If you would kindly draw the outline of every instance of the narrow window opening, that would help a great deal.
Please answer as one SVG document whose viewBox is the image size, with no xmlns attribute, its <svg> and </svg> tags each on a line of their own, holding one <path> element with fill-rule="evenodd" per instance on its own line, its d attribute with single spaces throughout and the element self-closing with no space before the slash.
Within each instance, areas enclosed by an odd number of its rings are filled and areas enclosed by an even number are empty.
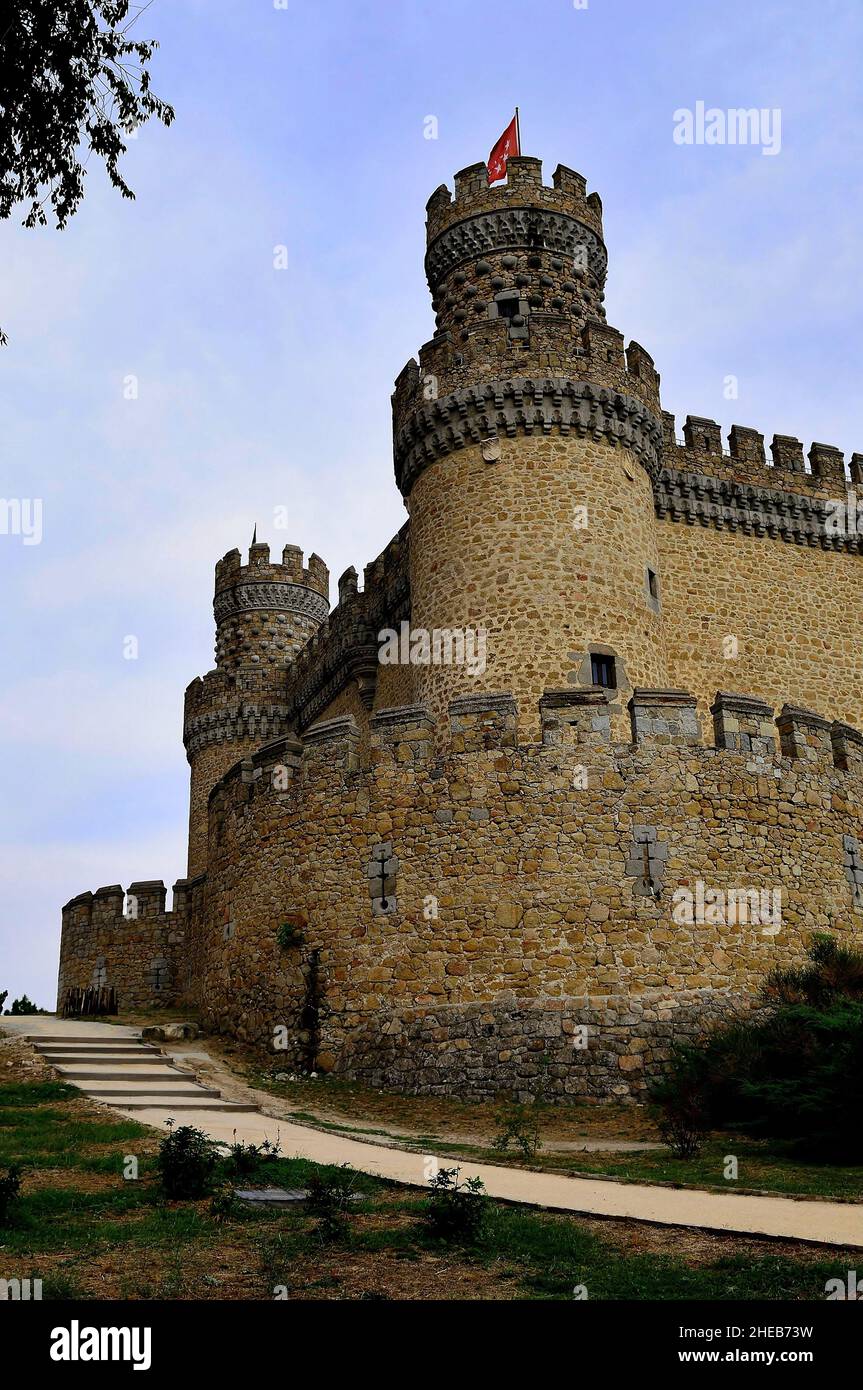
<svg viewBox="0 0 863 1390">
<path fill-rule="evenodd" d="M 616 688 L 616 680 L 615 661 L 612 656 L 600 654 L 591 654 L 591 678 L 594 685 L 609 688 Z"/>
</svg>

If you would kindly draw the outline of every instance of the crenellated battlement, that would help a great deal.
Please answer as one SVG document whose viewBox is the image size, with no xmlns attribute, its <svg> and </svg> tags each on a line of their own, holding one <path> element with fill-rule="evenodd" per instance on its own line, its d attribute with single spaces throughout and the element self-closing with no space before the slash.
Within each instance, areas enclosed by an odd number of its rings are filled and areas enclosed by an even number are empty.
<svg viewBox="0 0 863 1390">
<path fill-rule="evenodd" d="M 98 926 L 157 919 L 181 926 L 188 915 L 192 880 L 179 878 L 172 887 L 173 903 L 171 910 L 166 907 L 167 891 L 164 880 L 133 881 L 125 891 L 118 883 L 82 893 L 70 900 L 62 909 L 64 925 L 83 926 Z"/>
<path fill-rule="evenodd" d="M 804 460 L 804 443 L 793 437 L 774 433 L 770 446 L 770 461 L 766 456 L 764 435 L 752 428 L 734 424 L 727 435 L 727 448 L 723 447 L 720 424 L 711 419 L 688 415 L 685 420 L 682 438 L 678 438 L 675 416 L 663 410 L 663 466 L 671 470 L 704 474 L 731 481 L 826 498 L 843 498 L 849 483 L 843 453 L 835 446 L 816 442 L 811 445 Z M 850 486 L 863 485 L 863 454 L 853 453 L 849 464 Z"/>
<path fill-rule="evenodd" d="M 287 543 L 283 549 L 281 562 L 270 562 L 270 548 L 268 543 L 256 542 L 250 546 L 247 564 L 243 564 L 240 551 L 234 548 L 217 562 L 215 570 L 215 593 L 217 597 L 224 591 L 245 583 L 274 583 L 305 587 L 327 599 L 329 592 L 329 571 L 323 560 L 316 554 L 312 554 L 305 568 L 302 548 Z"/>
<path fill-rule="evenodd" d="M 203 910 L 203 880 L 179 879 L 173 886 L 173 908 L 166 908 L 166 888 L 163 880 L 144 880 L 131 883 L 126 891 L 117 883 L 77 895 L 63 907 L 58 998 L 61 1006 L 68 990 L 95 987 L 114 988 L 122 1008 L 169 1006 L 181 1001 L 188 987 L 188 933 L 193 917 Z"/>
<path fill-rule="evenodd" d="M 581 174 L 560 164 L 555 169 L 550 187 L 542 182 L 542 160 L 527 156 L 509 158 L 506 182 L 489 185 L 487 163 L 478 162 L 458 172 L 454 178 L 454 195 L 446 185 L 440 185 L 426 202 L 428 246 L 451 226 L 466 219 L 502 209 L 535 208 L 562 214 L 581 222 L 602 238 L 602 204 L 598 192 L 587 193 L 587 181 Z"/>
<path fill-rule="evenodd" d="M 763 435 L 751 428 L 733 424 L 728 436 L 728 450 L 723 449 L 719 424 L 712 420 L 687 415 L 682 442 L 676 438 L 674 417 L 665 411 L 662 416 L 662 468 L 654 477 L 655 507 L 658 517 L 750 535 L 779 538 L 800 545 L 863 553 L 855 515 L 863 498 L 863 454 L 852 454 L 849 481 L 846 477 L 843 453 L 833 446 L 813 442 L 808 452 L 809 468 L 806 472 L 803 444 L 794 437 L 774 434 L 771 446 L 772 463 L 766 460 Z M 850 503 L 851 519 L 843 520 Z M 837 526 L 837 503 L 842 511 Z"/>
<path fill-rule="evenodd" d="M 370 758 L 361 766 L 358 725 L 350 713 L 311 726 L 301 738 L 276 739 L 233 766 L 213 788 L 209 800 L 223 810 L 232 788 L 254 786 L 256 795 L 302 796 L 305 783 L 341 776 L 373 780 L 388 771 L 423 776 L 432 768 L 436 779 L 447 764 L 475 754 L 510 757 L 523 766 L 538 758 L 542 764 L 551 750 L 603 750 L 608 759 L 628 758 L 636 750 L 648 755 L 733 756 L 740 776 L 740 758 L 755 777 L 780 776 L 801 764 L 829 775 L 831 787 L 837 773 L 863 777 L 863 734 L 843 721 L 831 721 L 809 710 L 787 704 L 778 712 L 754 696 L 719 691 L 710 707 L 711 724 L 699 709 L 697 699 L 688 691 L 636 688 L 628 701 L 632 738 L 628 745 L 612 742 L 609 692 L 601 686 L 546 692 L 540 703 L 541 742 L 518 742 L 518 703 L 511 694 L 482 692 L 450 701 L 447 739 L 442 750 L 434 744 L 434 723 L 426 709 L 419 705 L 379 710 L 371 716 Z M 712 727 L 713 741 L 704 738 L 703 723 Z M 270 775 L 288 766 L 288 774 L 279 778 Z M 238 793 L 242 802 L 248 801 L 248 790 Z"/>
<path fill-rule="evenodd" d="M 242 565 L 239 550 L 230 551 L 216 566 L 214 606 L 217 666 L 234 669 L 240 666 L 264 663 L 284 666 L 329 612 L 329 572 L 323 561 L 314 553 L 304 568 L 302 549 L 291 544 L 284 547 L 281 563 L 270 563 L 270 551 L 267 543 L 255 543 L 250 547 L 248 564 Z"/>
<path fill-rule="evenodd" d="M 408 497 L 418 476 L 436 460 L 470 445 L 481 445 L 501 437 L 550 436 L 599 439 L 630 450 L 653 477 L 660 471 L 661 427 L 652 407 L 657 404 L 656 383 L 648 375 L 652 368 L 650 358 L 638 344 L 632 343 L 625 360 L 621 338 L 619 344 L 605 332 L 587 339 L 591 352 L 583 351 L 584 379 L 537 376 L 491 380 L 425 401 L 422 375 L 412 360 L 398 377 L 394 398 L 394 453 L 396 480 L 404 496 Z M 630 372 L 627 361 L 639 370 Z"/>
<path fill-rule="evenodd" d="M 307 728 L 348 685 L 355 682 L 363 705 L 370 710 L 373 703 L 378 673 L 378 631 L 408 617 L 410 606 L 409 555 L 409 522 L 405 524 L 381 554 L 364 568 L 363 589 L 359 589 L 356 571 L 351 567 L 339 578 L 339 602 L 296 658 L 288 677 L 286 696 L 293 720 L 299 729 Z"/>
</svg>

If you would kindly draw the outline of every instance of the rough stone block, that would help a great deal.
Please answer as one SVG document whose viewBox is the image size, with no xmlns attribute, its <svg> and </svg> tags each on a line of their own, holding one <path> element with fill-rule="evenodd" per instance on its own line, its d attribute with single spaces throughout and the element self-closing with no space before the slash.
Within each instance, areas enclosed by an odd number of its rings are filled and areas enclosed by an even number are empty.
<svg viewBox="0 0 863 1390">
<path fill-rule="evenodd" d="M 779 731 L 781 752 L 784 757 L 811 762 L 819 761 L 833 763 L 833 752 L 830 721 L 807 709 L 785 704 L 775 722 Z"/>
<path fill-rule="evenodd" d="M 641 744 L 700 744 L 702 737 L 696 698 L 687 691 L 637 688 L 628 703 L 631 722 L 633 742 Z"/>
<path fill-rule="evenodd" d="M 540 700 L 540 715 L 543 745 L 547 747 L 583 744 L 601 745 L 610 743 L 610 718 L 608 692 L 604 687 L 596 686 L 544 692 Z"/>
<path fill-rule="evenodd" d="M 772 756 L 776 750 L 774 710 L 768 703 L 752 696 L 719 691 L 710 709 L 713 719 L 716 746 L 724 750 L 764 757 Z"/>
<path fill-rule="evenodd" d="M 509 694 L 478 693 L 473 695 L 459 697 L 450 702 L 448 709 L 453 752 L 460 753 L 497 750 L 516 747 L 517 738 L 517 707 L 514 697 Z"/>
</svg>

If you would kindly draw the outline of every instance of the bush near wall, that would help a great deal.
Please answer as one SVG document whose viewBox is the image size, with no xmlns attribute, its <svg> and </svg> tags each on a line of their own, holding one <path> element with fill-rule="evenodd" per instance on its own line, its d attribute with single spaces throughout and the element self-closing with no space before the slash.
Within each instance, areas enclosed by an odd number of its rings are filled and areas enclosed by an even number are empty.
<svg viewBox="0 0 863 1390">
<path fill-rule="evenodd" d="M 807 964 L 794 970 L 773 972 L 765 984 L 761 1000 L 769 1012 L 753 1020 L 718 1029 L 705 1043 L 678 1048 L 667 1075 L 652 1091 L 668 1136 L 693 1152 L 699 1134 L 712 1127 L 739 1129 L 760 1137 L 795 1140 L 795 1150 L 818 1161 L 846 1163 L 863 1163 L 863 954 L 839 947 L 830 935 L 817 934 L 810 945 Z"/>
</svg>

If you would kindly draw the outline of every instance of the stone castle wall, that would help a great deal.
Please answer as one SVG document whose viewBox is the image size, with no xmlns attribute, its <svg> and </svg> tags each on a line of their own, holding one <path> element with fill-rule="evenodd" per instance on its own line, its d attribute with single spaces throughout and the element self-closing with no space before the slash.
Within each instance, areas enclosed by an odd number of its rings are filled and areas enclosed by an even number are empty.
<svg viewBox="0 0 863 1390">
<path fill-rule="evenodd" d="M 415 667 L 414 698 L 427 706 L 445 738 L 449 700 L 480 690 L 509 690 L 516 696 L 525 725 L 523 737 L 539 737 L 538 704 L 544 689 L 591 683 L 589 650 L 615 652 L 620 696 L 613 715 L 616 737 L 626 737 L 626 701 L 634 685 L 668 685 L 662 622 L 647 593 L 647 570 L 660 571 L 650 478 L 629 451 L 585 438 L 541 436 L 501 440 L 497 462 L 485 462 L 482 446 L 470 445 L 437 462 L 417 479 L 412 492 L 412 622 L 415 627 L 486 630 L 486 669 L 478 675 L 465 665 Z M 576 509 L 583 507 L 587 524 L 581 525 Z"/>
<path fill-rule="evenodd" d="M 166 887 L 161 880 L 133 882 L 126 893 L 120 885 L 112 885 L 78 895 L 63 908 L 57 1007 L 61 1009 L 68 989 L 103 985 L 116 990 L 120 1008 L 171 1007 L 188 996 L 189 982 L 187 929 L 192 915 L 201 908 L 201 884 L 179 879 L 173 888 L 173 910 L 166 910 Z"/>
<path fill-rule="evenodd" d="M 677 1036 L 692 1036 L 711 1019 L 748 1004 L 769 969 L 799 961 L 812 931 L 829 928 L 845 940 L 863 941 L 856 868 L 862 836 L 860 801 L 863 739 L 804 711 L 785 710 L 774 725 L 771 709 L 757 701 L 724 696 L 714 710 L 716 746 L 701 742 L 699 723 L 712 720 L 682 693 L 636 691 L 631 707 L 636 743 L 613 743 L 605 691 L 591 690 L 548 695 L 542 705 L 542 743 L 518 745 L 515 701 L 487 695 L 453 702 L 449 749 L 435 755 L 432 720 L 417 708 L 373 715 L 370 768 L 360 766 L 357 729 L 349 716 L 314 728 L 285 785 L 285 746 L 278 743 L 232 770 L 211 795 L 206 914 L 191 927 L 203 967 L 198 994 L 206 1023 L 266 1046 L 283 1024 L 293 1059 L 308 1058 L 311 1032 L 315 1066 L 374 1084 L 482 1096 L 531 1089 L 543 1071 L 552 1095 L 636 1095 Z M 712 889 L 782 891 L 781 927 L 776 932 L 751 923 L 681 925 L 672 917 L 674 889 L 701 882 Z M 282 920 L 304 921 L 304 944 L 284 951 L 275 939 Z M 586 1025 L 587 1048 L 573 1043 Z"/>
<path fill-rule="evenodd" d="M 246 566 L 233 550 L 216 567 L 216 668 L 186 690 L 183 737 L 191 767 L 189 869 L 167 914 L 162 884 L 139 884 L 144 910 L 128 921 L 117 885 L 73 900 L 64 910 L 60 989 L 99 981 L 117 987 L 122 1007 L 188 1000 L 214 1027 L 269 1048 L 282 1028 L 287 1059 L 383 1086 L 481 1097 L 544 1088 L 553 1096 L 639 1096 L 675 1040 L 750 1005 L 769 969 L 799 961 L 815 929 L 859 943 L 863 934 L 863 752 L 859 626 L 859 538 L 829 529 L 830 502 L 863 494 L 863 454 L 851 455 L 849 483 L 839 449 L 793 438 L 774 434 L 768 462 L 761 433 L 735 424 L 725 447 L 716 421 L 688 415 L 679 440 L 650 354 L 605 322 L 606 253 L 600 200 L 577 172 L 560 165 L 546 188 L 538 159 L 511 159 L 506 186 L 488 187 L 486 165 L 470 166 L 428 200 L 426 267 L 436 332 L 399 374 L 392 399 L 395 476 L 411 518 L 362 575 L 346 569 L 331 613 L 324 562 L 287 545 L 279 565 L 255 541 Z M 485 632 L 484 664 L 380 662 L 381 633 L 404 625 L 419 633 Z M 779 892 L 781 923 L 674 918 L 674 892 Z M 613 687 L 594 688 L 591 656 L 613 658 Z M 300 932 L 296 945 L 280 947 L 275 934 L 283 922 Z"/>
</svg>

